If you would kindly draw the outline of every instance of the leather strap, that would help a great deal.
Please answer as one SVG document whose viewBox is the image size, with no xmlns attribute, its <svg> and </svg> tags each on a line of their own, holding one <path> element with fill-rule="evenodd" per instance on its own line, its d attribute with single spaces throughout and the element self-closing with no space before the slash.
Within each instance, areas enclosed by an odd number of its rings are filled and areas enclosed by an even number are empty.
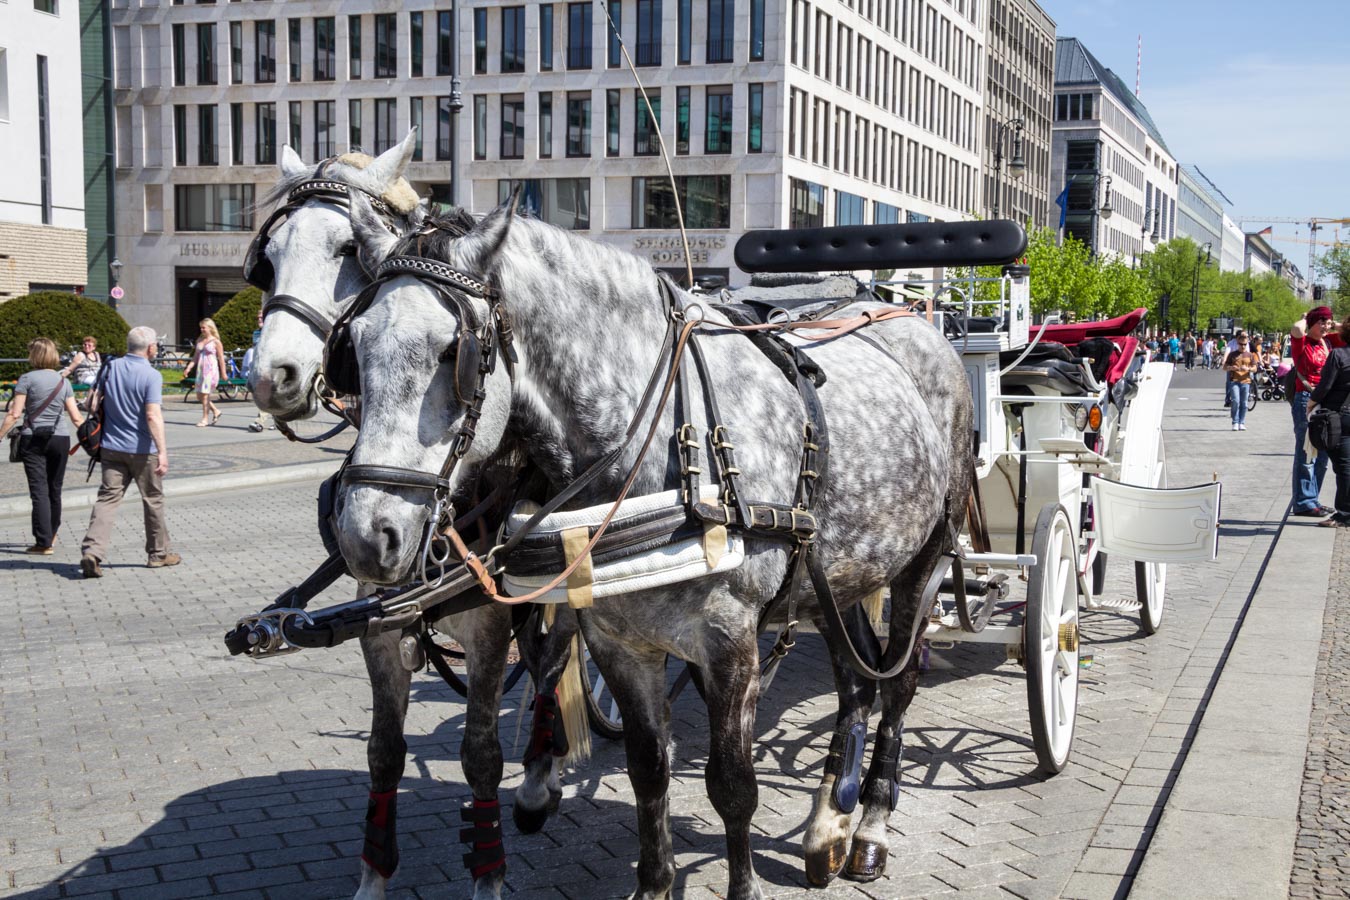
<svg viewBox="0 0 1350 900">
<path fill-rule="evenodd" d="M 448 489 L 448 481 L 440 475 L 402 468 L 370 464 L 353 464 L 346 467 L 342 476 L 344 482 L 348 484 L 363 483 L 384 485 L 433 491 Z"/>
<path fill-rule="evenodd" d="M 291 294 L 274 294 L 265 299 L 262 312 L 264 319 L 275 312 L 284 310 L 295 315 L 312 327 L 322 337 L 326 337 L 332 330 L 335 319 L 324 314 L 311 305 Z"/>
</svg>

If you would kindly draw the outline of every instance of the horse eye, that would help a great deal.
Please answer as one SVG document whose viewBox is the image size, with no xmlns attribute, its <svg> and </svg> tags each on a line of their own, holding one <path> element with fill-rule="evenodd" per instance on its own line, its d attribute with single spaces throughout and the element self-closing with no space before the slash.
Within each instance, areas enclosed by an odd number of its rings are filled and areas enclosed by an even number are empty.
<svg viewBox="0 0 1350 900">
<path fill-rule="evenodd" d="M 354 240 L 342 244 L 335 255 L 334 257 L 349 256 L 355 255 L 357 251 L 357 246 Z"/>
</svg>

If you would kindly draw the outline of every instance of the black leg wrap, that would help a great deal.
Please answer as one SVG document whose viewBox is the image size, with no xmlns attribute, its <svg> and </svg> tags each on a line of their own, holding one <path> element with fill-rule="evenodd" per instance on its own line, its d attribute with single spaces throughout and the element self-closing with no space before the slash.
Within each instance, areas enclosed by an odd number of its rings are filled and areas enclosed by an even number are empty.
<svg viewBox="0 0 1350 900">
<path fill-rule="evenodd" d="M 528 767 L 533 761 L 546 754 L 556 757 L 565 756 L 569 748 L 564 726 L 560 713 L 560 706 L 555 692 L 537 694 L 534 700 L 530 743 L 523 759 L 523 764 Z"/>
<path fill-rule="evenodd" d="M 500 810 L 498 800 L 480 801 L 475 799 L 472 805 L 461 807 L 461 819 L 470 826 L 460 830 L 460 840 L 473 848 L 462 856 L 464 864 L 475 881 L 491 872 L 505 868 L 506 862 L 500 822 Z"/>
<path fill-rule="evenodd" d="M 874 751 L 870 776 L 889 782 L 889 794 L 890 810 L 894 811 L 898 803 L 900 784 L 900 765 L 904 754 L 900 737 L 879 738 Z"/>
<path fill-rule="evenodd" d="M 396 820 L 397 789 L 384 792 L 371 792 L 366 819 L 366 825 L 362 859 L 383 877 L 387 879 L 391 878 L 397 868 L 399 857 L 397 843 Z"/>
<path fill-rule="evenodd" d="M 838 769 L 833 790 L 834 803 L 841 812 L 851 814 L 857 806 L 861 788 L 862 765 L 868 724 L 864 721 L 851 725 L 846 733 L 841 734 L 837 732 L 831 742 L 831 757 L 838 760 Z M 841 744 L 839 755 L 835 756 L 836 741 Z M 830 773 L 830 761 L 827 760 L 826 771 Z"/>
</svg>

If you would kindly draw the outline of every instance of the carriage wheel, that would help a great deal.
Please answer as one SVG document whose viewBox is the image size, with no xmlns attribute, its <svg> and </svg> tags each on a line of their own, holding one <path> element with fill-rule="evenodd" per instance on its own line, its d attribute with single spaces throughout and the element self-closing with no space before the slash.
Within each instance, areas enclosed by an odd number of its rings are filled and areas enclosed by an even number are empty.
<svg viewBox="0 0 1350 900">
<path fill-rule="evenodd" d="M 1141 628 L 1147 636 L 1157 632 L 1161 625 L 1164 613 L 1167 564 L 1161 563 L 1135 561 L 1136 596 L 1140 607 Z M 1158 443 L 1154 487 L 1163 488 L 1167 487 L 1165 445 L 1160 435 Z"/>
<path fill-rule="evenodd" d="M 1075 724 L 1079 657 L 1077 559 L 1075 538 L 1067 513 L 1055 502 L 1043 507 L 1037 521 L 1031 546 L 1038 564 L 1030 571 L 1023 629 L 1023 645 L 1032 735 L 1040 770 L 1051 775 L 1061 772 L 1069 758 Z"/>
<path fill-rule="evenodd" d="M 592 658 L 583 636 L 578 632 L 582 658 L 580 669 L 583 689 L 585 693 L 587 717 L 592 731 L 598 735 L 610 740 L 619 740 L 623 734 L 622 717 L 617 704 L 598 667 Z"/>
</svg>

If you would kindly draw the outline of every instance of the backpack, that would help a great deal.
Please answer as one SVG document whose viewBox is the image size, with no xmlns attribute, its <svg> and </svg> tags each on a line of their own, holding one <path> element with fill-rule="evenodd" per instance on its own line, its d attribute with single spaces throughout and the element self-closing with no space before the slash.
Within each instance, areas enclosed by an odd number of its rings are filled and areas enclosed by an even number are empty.
<svg viewBox="0 0 1350 900">
<path fill-rule="evenodd" d="M 1342 439 L 1341 416 L 1339 411 L 1319 406 L 1308 419 L 1308 437 L 1313 446 L 1320 452 L 1327 453 L 1337 450 Z"/>
<path fill-rule="evenodd" d="M 103 419 L 103 405 L 100 401 L 95 411 L 89 413 L 76 430 L 77 445 L 71 448 L 70 455 L 74 455 L 77 450 L 83 448 L 90 458 L 86 481 L 91 478 L 94 468 L 101 460 L 102 429 Z M 104 360 L 94 384 L 87 397 L 92 398 L 97 394 L 101 397 L 107 374 L 116 357 L 109 357 Z"/>
</svg>

